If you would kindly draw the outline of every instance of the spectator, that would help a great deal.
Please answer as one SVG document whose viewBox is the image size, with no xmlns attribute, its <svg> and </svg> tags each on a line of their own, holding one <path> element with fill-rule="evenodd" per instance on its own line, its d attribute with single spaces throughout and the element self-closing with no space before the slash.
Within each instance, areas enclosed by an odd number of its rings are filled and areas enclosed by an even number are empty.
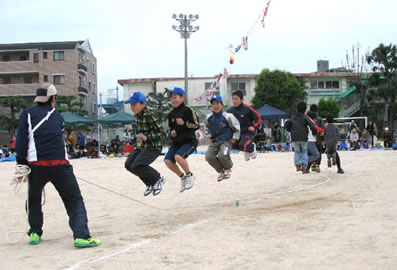
<svg viewBox="0 0 397 270">
<path fill-rule="evenodd" d="M 359 135 L 356 129 L 353 129 L 350 135 L 351 146 L 351 150 L 355 151 L 356 150 L 359 148 L 358 139 L 359 141 Z"/>
<path fill-rule="evenodd" d="M 84 150 L 85 142 L 85 137 L 82 133 L 81 131 L 80 131 L 77 138 L 77 142 L 81 149 L 82 147 Z"/>
<path fill-rule="evenodd" d="M 384 147 L 385 149 L 393 147 L 392 146 L 392 134 L 390 132 L 388 127 L 386 127 L 384 131 L 383 137 L 384 143 Z"/>
<path fill-rule="evenodd" d="M 374 122 L 370 121 L 367 126 L 366 128 L 368 131 L 371 137 L 371 141 L 370 142 L 372 147 L 375 147 L 376 137 L 377 130 L 376 129 L 376 124 Z"/>
<path fill-rule="evenodd" d="M 362 132 L 360 140 L 361 142 L 361 146 L 366 149 L 370 148 L 369 147 L 369 143 L 371 139 L 371 137 L 367 129 L 365 127 L 363 131 L 364 132 Z"/>
<path fill-rule="evenodd" d="M 127 155 L 131 153 L 134 149 L 134 147 L 129 143 L 131 142 L 127 142 L 126 145 L 125 145 L 123 150 L 124 154 L 128 154 Z"/>
<path fill-rule="evenodd" d="M 11 153 L 14 153 L 16 145 L 16 137 L 13 135 L 12 134 L 10 141 L 10 149 Z"/>
<path fill-rule="evenodd" d="M 72 144 L 74 148 L 77 144 L 77 138 L 73 130 L 70 132 L 69 139 L 72 143 Z"/>
<path fill-rule="evenodd" d="M 93 141 L 93 136 L 91 132 L 89 131 L 86 136 L 86 140 L 88 144 L 89 143 Z"/>
</svg>

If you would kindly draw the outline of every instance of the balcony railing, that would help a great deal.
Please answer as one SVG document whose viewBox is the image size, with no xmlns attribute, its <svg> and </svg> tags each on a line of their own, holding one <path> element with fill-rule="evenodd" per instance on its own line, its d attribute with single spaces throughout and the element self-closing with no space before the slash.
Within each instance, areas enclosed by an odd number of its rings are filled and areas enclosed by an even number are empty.
<svg viewBox="0 0 397 270">
<path fill-rule="evenodd" d="M 86 66 L 82 64 L 78 64 L 77 67 L 78 67 L 78 71 L 80 72 L 87 73 L 87 69 L 88 70 Z"/>
<path fill-rule="evenodd" d="M 79 88 L 78 86 L 78 93 L 81 94 L 88 95 L 88 90 L 85 88 L 80 86 Z"/>
</svg>

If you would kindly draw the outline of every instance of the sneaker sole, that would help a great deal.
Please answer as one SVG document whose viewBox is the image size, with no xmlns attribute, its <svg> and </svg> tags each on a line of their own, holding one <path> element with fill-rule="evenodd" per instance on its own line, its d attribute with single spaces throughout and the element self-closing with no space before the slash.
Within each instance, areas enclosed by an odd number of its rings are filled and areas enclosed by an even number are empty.
<svg viewBox="0 0 397 270">
<path fill-rule="evenodd" d="M 85 245 L 81 244 L 76 244 L 75 242 L 74 247 L 79 248 L 84 248 L 95 247 L 100 245 L 102 244 L 86 244 L 88 245 L 84 244 Z"/>
<path fill-rule="evenodd" d="M 42 241 L 29 241 L 29 245 L 37 245 Z"/>
</svg>

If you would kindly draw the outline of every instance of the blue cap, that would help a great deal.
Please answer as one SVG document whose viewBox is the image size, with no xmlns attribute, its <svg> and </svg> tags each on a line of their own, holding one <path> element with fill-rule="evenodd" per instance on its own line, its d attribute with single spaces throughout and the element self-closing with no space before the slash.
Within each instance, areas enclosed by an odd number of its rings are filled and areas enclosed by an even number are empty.
<svg viewBox="0 0 397 270">
<path fill-rule="evenodd" d="M 214 100 L 215 100 L 223 104 L 223 101 L 221 96 L 219 95 L 213 95 L 210 100 L 211 105 Z"/>
<path fill-rule="evenodd" d="M 134 104 L 139 102 L 143 103 L 147 103 L 147 101 L 145 95 L 141 92 L 134 92 L 132 96 L 127 100 L 123 103 L 127 104 L 131 103 Z"/>
<path fill-rule="evenodd" d="M 172 94 L 177 94 L 183 96 L 185 96 L 185 91 L 181 88 L 177 87 L 173 87 L 175 88 L 169 92 Z"/>
</svg>

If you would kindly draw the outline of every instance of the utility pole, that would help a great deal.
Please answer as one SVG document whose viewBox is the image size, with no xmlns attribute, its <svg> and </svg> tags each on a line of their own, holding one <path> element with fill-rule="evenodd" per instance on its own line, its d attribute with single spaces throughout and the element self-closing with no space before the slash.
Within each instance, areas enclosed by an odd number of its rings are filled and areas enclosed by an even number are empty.
<svg viewBox="0 0 397 270">
<path fill-rule="evenodd" d="M 179 26 L 175 25 L 172 26 L 172 29 L 178 32 L 180 32 L 181 38 L 185 39 L 184 40 L 185 49 L 184 47 L 185 61 L 185 87 L 186 103 L 188 103 L 188 68 L 187 61 L 188 63 L 187 45 L 187 41 L 190 37 L 191 33 L 195 32 L 199 30 L 199 26 L 195 26 L 191 25 L 194 20 L 195 22 L 198 18 L 199 20 L 199 15 L 195 15 L 189 14 L 191 15 L 182 14 L 182 13 L 177 16 L 176 14 L 173 14 L 173 19 L 177 20 L 180 24 Z"/>
</svg>

